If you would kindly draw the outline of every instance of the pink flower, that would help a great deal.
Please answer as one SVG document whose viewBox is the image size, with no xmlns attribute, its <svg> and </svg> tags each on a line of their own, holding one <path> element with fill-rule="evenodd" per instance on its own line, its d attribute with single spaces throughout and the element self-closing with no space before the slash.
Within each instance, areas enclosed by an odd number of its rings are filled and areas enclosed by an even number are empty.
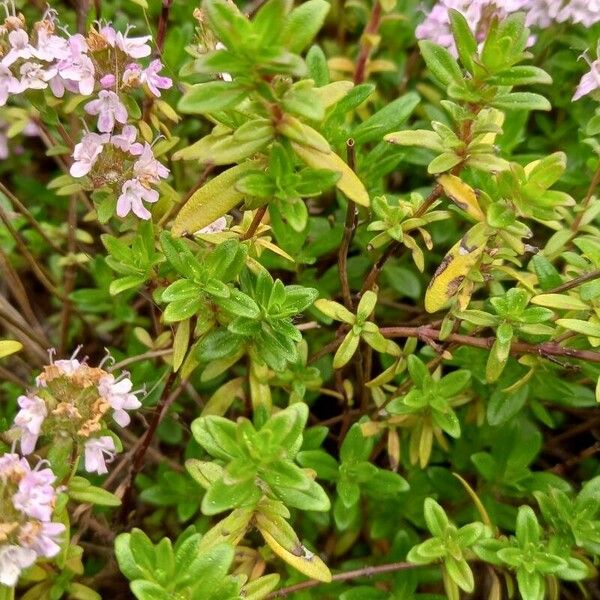
<svg viewBox="0 0 600 600">
<path fill-rule="evenodd" d="M 583 75 L 573 96 L 572 101 L 577 101 L 582 97 L 600 88 L 600 59 L 590 62 L 585 53 L 584 56 L 590 67 L 590 71 Z"/>
<path fill-rule="evenodd" d="M 21 430 L 20 444 L 22 453 L 26 455 L 30 454 L 35 448 L 39 436 L 41 432 L 41 428 L 47 413 L 46 404 L 42 399 L 35 395 L 31 397 L 22 395 L 17 399 L 20 409 L 13 422 L 17 428 Z"/>
<path fill-rule="evenodd" d="M 20 59 L 24 59 L 26 60 L 34 57 L 35 49 L 30 44 L 27 32 L 22 29 L 18 29 L 10 32 L 8 36 L 10 47 L 9 52 L 3 57 L 2 62 L 3 65 L 8 67 Z"/>
<path fill-rule="evenodd" d="M 49 67 L 45 69 L 41 64 L 30 62 L 26 62 L 20 66 L 19 70 L 21 77 L 21 85 L 23 89 L 44 89 L 48 87 L 48 81 L 56 75 L 57 71 L 55 67 Z"/>
<path fill-rule="evenodd" d="M 29 469 L 21 479 L 18 485 L 18 490 L 12 497 L 14 507 L 28 516 L 45 522 L 50 521 L 54 507 L 56 492 L 53 486 L 56 478 L 52 470 L 48 468 L 33 470 Z"/>
<path fill-rule="evenodd" d="M 160 178 L 166 178 L 169 173 L 169 169 L 160 163 L 153 155 L 152 147 L 147 143 L 145 143 L 143 151 L 140 157 L 135 163 L 133 168 L 135 176 L 145 185 L 156 184 L 160 183 Z"/>
<path fill-rule="evenodd" d="M 144 147 L 140 142 L 136 142 L 137 130 L 133 125 L 127 125 L 123 127 L 121 134 L 111 136 L 110 143 L 125 152 L 128 152 L 133 155 L 137 156 L 141 154 Z"/>
<path fill-rule="evenodd" d="M 142 71 L 141 66 L 136 63 L 132 63 L 127 66 L 123 73 L 122 80 L 123 85 L 127 87 L 135 87 L 140 85 L 141 81 Z"/>
<path fill-rule="evenodd" d="M 64 532 L 65 528 L 64 524 L 55 522 L 47 522 L 41 523 L 29 522 L 21 527 L 19 534 L 19 540 L 22 546 L 33 550 L 39 556 L 49 558 L 57 555 L 60 550 L 58 539 Z"/>
<path fill-rule="evenodd" d="M 164 66 L 159 59 L 154 59 L 149 65 L 141 74 L 141 82 L 147 84 L 148 88 L 153 95 L 157 97 L 161 96 L 160 89 L 169 89 L 172 85 L 172 80 L 169 78 L 158 74 Z"/>
<path fill-rule="evenodd" d="M 17 545 L 11 544 L 0 546 L 0 583 L 11 588 L 17 584 L 21 571 L 33 565 L 37 557 L 36 553 L 33 549 L 23 548 Z"/>
<path fill-rule="evenodd" d="M 37 58 L 49 62 L 56 60 L 62 60 L 67 58 L 70 54 L 69 45 L 67 39 L 61 37 L 50 33 L 45 28 L 39 28 L 38 33 L 37 46 L 34 51 Z"/>
<path fill-rule="evenodd" d="M 23 87 L 19 81 L 6 66 L 0 63 L 0 106 L 4 106 L 10 94 L 20 93 L 23 89 Z"/>
<path fill-rule="evenodd" d="M 104 474 L 108 472 L 106 462 L 111 462 L 115 456 L 116 450 L 112 436 L 103 436 L 87 440 L 85 444 L 85 470 L 90 473 Z"/>
<path fill-rule="evenodd" d="M 58 65 L 58 75 L 64 80 L 75 82 L 75 91 L 83 95 L 89 95 L 93 93 L 95 84 L 95 69 L 92 61 L 86 54 L 80 54 L 76 56 L 62 61 Z"/>
<path fill-rule="evenodd" d="M 157 191 L 146 187 L 137 179 L 129 179 L 123 185 L 122 192 L 117 201 L 117 215 L 120 217 L 126 217 L 131 211 L 140 218 L 146 220 L 150 219 L 151 214 L 145 207 L 143 202 L 154 203 L 158 201 L 159 195 Z"/>
<path fill-rule="evenodd" d="M 74 161 L 70 168 L 70 174 L 74 177 L 82 177 L 88 174 L 93 167 L 104 146 L 109 140 L 108 134 L 87 133 L 75 147 L 73 154 Z M 72 361 L 57 361 L 53 364 L 62 363 L 67 363 Z M 75 360 L 78 366 L 80 362 Z"/>
<path fill-rule="evenodd" d="M 5 483 L 10 479 L 19 479 L 32 469 L 30 467 L 26 459 L 15 453 L 4 453 L 0 458 L 0 482 Z"/>
<path fill-rule="evenodd" d="M 98 98 L 86 104 L 84 108 L 87 113 L 93 115 L 99 115 L 98 122 L 98 129 L 102 132 L 108 132 L 112 131 L 115 125 L 115 121 L 124 124 L 127 122 L 127 111 L 125 106 L 121 101 L 115 92 L 107 90 L 101 90 L 98 95 Z"/>
<path fill-rule="evenodd" d="M 115 75 L 111 74 L 105 74 L 100 80 L 100 86 L 104 89 L 109 89 L 114 87 L 116 82 L 116 78 Z"/>
<path fill-rule="evenodd" d="M 451 30 L 448 12 L 450 8 L 458 11 L 464 16 L 472 30 L 476 32 L 476 36 L 479 42 L 483 41 L 488 31 L 492 16 L 503 19 L 513 12 L 526 11 L 526 21 L 528 25 L 534 24 L 528 14 L 535 4 L 547 0 L 439 0 L 427 15 L 424 21 L 416 28 L 415 33 L 417 39 L 426 39 L 448 48 L 453 55 L 458 56 Z M 535 38 L 531 37 L 528 42 L 530 46 L 535 42 Z"/>
<path fill-rule="evenodd" d="M 128 38 L 127 34 L 130 28 L 128 28 L 125 34 L 118 32 L 116 35 L 116 46 L 126 54 L 131 57 L 137 59 L 145 57 L 150 55 L 151 49 L 147 42 L 151 39 L 151 35 L 138 37 Z"/>
<path fill-rule="evenodd" d="M 114 47 L 116 43 L 117 32 L 109 23 L 99 30 L 100 35 L 104 37 L 106 41 L 109 46 Z"/>
<path fill-rule="evenodd" d="M 569 2 L 559 3 L 555 3 L 559 7 L 557 18 L 559 22 L 569 21 L 575 23 L 579 23 L 588 28 L 600 21 L 600 0 L 569 0 Z M 548 3 L 550 0 L 546 0 Z"/>
<path fill-rule="evenodd" d="M 126 377 L 118 381 L 115 378 L 111 373 L 101 378 L 98 387 L 100 395 L 109 403 L 113 410 L 113 418 L 120 426 L 125 427 L 129 424 L 131 420 L 126 410 L 132 410 L 141 407 L 141 403 L 132 391 L 132 383 L 130 379 Z"/>
</svg>

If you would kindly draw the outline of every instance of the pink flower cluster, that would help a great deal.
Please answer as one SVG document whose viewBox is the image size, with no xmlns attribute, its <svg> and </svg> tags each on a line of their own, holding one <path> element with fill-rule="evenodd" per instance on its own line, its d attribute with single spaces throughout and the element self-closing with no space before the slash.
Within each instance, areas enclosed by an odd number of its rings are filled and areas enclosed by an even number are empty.
<svg viewBox="0 0 600 600">
<path fill-rule="evenodd" d="M 416 29 L 416 38 L 430 40 L 447 48 L 456 56 L 456 50 L 451 30 L 448 14 L 448 9 L 454 9 L 462 13 L 480 42 L 484 40 L 493 17 L 501 19 L 506 18 L 509 14 L 520 11 L 525 13 L 527 27 L 547 28 L 553 23 L 572 22 L 589 27 L 600 20 L 600 0 L 570 0 L 564 2 L 560 0 L 439 0 Z M 530 44 L 536 40 L 532 36 Z"/>
<path fill-rule="evenodd" d="M 110 409 L 114 421 L 124 428 L 131 422 L 127 411 L 139 408 L 141 403 L 132 389 L 133 385 L 126 371 L 117 378 L 100 367 L 90 367 L 85 361 L 79 361 L 74 355 L 71 359 L 53 361 L 36 379 L 36 389 L 18 398 L 19 411 L 14 420 L 14 428 L 18 431 L 22 454 L 27 455 L 34 451 L 40 436 L 47 434 L 58 435 L 71 435 L 77 443 L 83 444 L 85 469 L 91 473 L 105 474 L 108 470 L 106 464 L 113 459 L 117 451 L 111 435 L 103 435 L 103 418 Z"/>
<path fill-rule="evenodd" d="M 155 158 L 150 144 L 137 142 L 137 129 L 131 125 L 125 125 L 119 134 L 111 134 L 107 132 L 99 134 L 91 132 L 84 135 L 81 141 L 75 146 L 73 155 L 74 161 L 69 172 L 74 177 L 82 177 L 88 175 L 94 168 L 102 154 L 105 158 L 99 169 L 99 175 L 107 183 L 113 177 L 118 181 L 122 180 L 121 193 L 117 201 L 117 216 L 124 217 L 131 212 L 141 219 L 149 219 L 151 215 L 142 202 L 154 203 L 158 201 L 159 193 L 150 186 L 159 184 L 161 179 L 168 176 L 169 170 Z M 104 115 L 108 119 L 119 120 L 119 107 L 110 116 Z M 108 145 L 113 151 L 103 154 L 103 152 Z M 89 104 L 102 101 L 97 99 Z"/>
<path fill-rule="evenodd" d="M 132 212 L 141 219 L 150 219 L 150 214 L 143 202 L 153 203 L 158 200 L 158 192 L 151 187 L 169 175 L 169 171 L 154 158 L 150 144 L 144 147 L 135 141 L 137 130 L 127 123 L 129 116 L 123 97 L 134 89 L 144 87 L 152 96 L 161 97 L 161 91 L 172 87 L 171 79 L 160 74 L 163 66 L 159 59 L 152 60 L 145 66 L 139 61 L 151 55 L 150 36 L 129 37 L 130 27 L 124 32 L 117 31 L 109 24 L 99 24 L 98 29 L 91 28 L 86 38 L 82 34 L 68 35 L 58 29 L 53 11 L 49 11 L 44 19 L 35 24 L 31 36 L 26 30 L 21 16 L 11 15 L 0 28 L 0 106 L 4 105 L 10 96 L 32 90 L 50 89 L 55 96 L 62 98 L 66 92 L 95 97 L 83 106 L 86 113 L 97 118 L 98 133 L 86 133 L 74 149 L 71 173 L 74 177 L 84 177 L 97 165 L 96 183 L 112 185 L 120 193 L 117 203 L 117 213 L 121 218 Z M 98 159 L 104 148 L 111 145 L 121 149 L 125 156 L 110 154 L 110 160 L 98 163 Z"/>
<path fill-rule="evenodd" d="M 10 587 L 15 586 L 22 570 L 32 566 L 39 557 L 50 558 L 56 556 L 60 550 L 59 539 L 66 529 L 62 523 L 51 522 L 56 501 L 55 476 L 50 468 L 43 468 L 42 461 L 32 470 L 27 460 L 14 453 L 6 453 L 0 457 L 0 584 Z"/>
<path fill-rule="evenodd" d="M 0 31 L 0 106 L 4 105 L 10 95 L 19 94 L 29 89 L 50 89 L 56 97 L 62 97 L 66 91 L 87 96 L 91 95 L 98 89 L 113 88 L 115 94 L 124 89 L 146 85 L 152 95 L 161 96 L 161 89 L 171 88 L 171 79 L 160 75 L 162 64 L 157 58 L 144 68 L 136 61 L 151 54 L 150 36 L 128 37 L 129 30 L 124 33 L 118 32 L 109 24 L 103 26 L 97 31 L 92 28 L 87 38 L 80 34 L 69 35 L 61 31 L 59 36 L 54 12 L 49 11 L 45 18 L 34 25 L 33 35 L 28 34 L 21 17 L 14 15 L 7 18 Z M 120 80 L 114 72 L 119 65 L 123 67 Z"/>
</svg>

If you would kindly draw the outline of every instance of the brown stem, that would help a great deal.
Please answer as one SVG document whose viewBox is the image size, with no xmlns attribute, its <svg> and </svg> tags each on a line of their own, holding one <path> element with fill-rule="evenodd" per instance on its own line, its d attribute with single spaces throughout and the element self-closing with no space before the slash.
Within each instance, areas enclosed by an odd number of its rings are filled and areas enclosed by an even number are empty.
<svg viewBox="0 0 600 600">
<path fill-rule="evenodd" d="M 600 183 L 600 163 L 595 172 L 583 202 L 582 210 L 578 214 L 572 224 L 570 229 L 574 232 L 577 232 L 579 228 L 584 215 L 589 204 L 591 200 L 595 190 Z"/>
<path fill-rule="evenodd" d="M 38 280 L 50 293 L 64 300 L 64 296 L 56 287 L 43 267 L 38 264 L 35 258 L 28 249 L 27 245 L 19 233 L 13 226 L 4 209 L 0 205 L 0 219 L 3 223 L 11 236 L 15 241 L 17 246 L 23 257 L 27 261 Z"/>
<path fill-rule="evenodd" d="M 392 563 L 374 566 L 369 566 L 333 575 L 332 582 L 337 582 L 350 580 L 362 577 L 370 577 L 388 573 L 418 568 L 422 566 L 404 562 Z M 284 597 L 295 592 L 325 584 L 321 581 L 315 580 L 308 580 L 273 592 L 266 597 L 268 599 Z"/>
<path fill-rule="evenodd" d="M 36 231 L 53 250 L 58 253 L 64 254 L 64 252 L 46 233 L 24 204 L 0 181 L 0 191 L 8 198 L 15 208 L 17 210 L 26 218 L 31 227 L 35 229 Z"/>
<path fill-rule="evenodd" d="M 545 357 L 556 356 L 584 360 L 589 362 L 600 363 L 600 352 L 588 350 L 580 350 L 561 346 L 553 342 L 546 342 L 539 344 L 531 344 L 519 341 L 512 341 L 510 353 L 516 355 L 530 354 Z M 390 338 L 400 338 L 415 337 L 421 339 L 426 338 L 434 340 L 440 340 L 440 331 L 426 326 L 414 327 L 401 327 L 389 327 L 379 328 L 383 336 Z M 487 349 L 491 349 L 496 339 L 495 337 L 484 337 L 480 338 L 451 332 L 444 341 L 458 343 L 456 344 Z"/>
<path fill-rule="evenodd" d="M 161 12 L 159 17 L 156 40 L 156 45 L 159 57 L 161 55 L 163 50 L 168 26 L 168 22 L 171 8 L 173 0 L 163 0 L 162 5 Z"/>
<path fill-rule="evenodd" d="M 266 204 L 258 208 L 248 229 L 241 237 L 240 240 L 244 241 L 252 238 L 256 232 L 267 210 L 268 205 Z"/>
<path fill-rule="evenodd" d="M 363 83 L 366 76 L 366 69 L 370 55 L 374 47 L 371 40 L 369 38 L 377 34 L 381 21 L 382 8 L 379 0 L 375 0 L 371 14 L 368 22 L 363 33 L 355 70 L 353 80 L 355 85 Z"/>
<path fill-rule="evenodd" d="M 141 470 L 144 464 L 144 458 L 149 446 L 164 415 L 170 406 L 175 400 L 183 389 L 183 385 L 180 385 L 172 394 L 171 391 L 177 376 L 177 372 L 171 371 L 169 375 L 161 396 L 154 410 L 153 417 L 144 435 L 141 439 L 140 445 L 133 456 L 132 463 L 123 495 L 121 515 L 121 521 L 125 522 L 130 512 L 133 488 L 133 483 L 136 476 Z"/>
<path fill-rule="evenodd" d="M 564 283 L 543 293 L 547 294 L 554 293 L 560 293 L 574 288 L 584 283 L 595 279 L 600 278 L 600 270 L 595 270 L 577 277 L 570 281 Z"/>
<path fill-rule="evenodd" d="M 387 248 L 372 268 L 367 277 L 361 291 L 361 296 L 375 285 L 383 267 L 389 258 L 405 247 L 399 242 L 393 241 Z M 436 185 L 426 199 L 418 208 L 413 216 L 414 218 L 418 218 L 426 213 L 436 200 L 437 200 L 443 195 L 443 189 L 440 185 Z"/>
<path fill-rule="evenodd" d="M 442 341 L 455 344 L 459 346 L 469 346 L 490 350 L 496 340 L 496 337 L 478 337 L 455 333 L 449 334 L 443 341 L 440 337 L 441 331 L 432 327 L 425 325 L 413 327 L 406 326 L 384 327 L 378 329 L 385 338 L 417 338 L 425 341 L 429 340 Z M 562 346 L 552 341 L 539 344 L 531 344 L 519 341 L 513 341 L 511 345 L 510 354 L 517 356 L 526 354 L 535 355 L 545 358 L 562 357 L 576 359 L 600 364 L 600 352 L 589 350 L 581 350 Z M 335 339 L 312 356 L 307 362 L 311 363 L 339 347 L 343 339 L 343 335 L 338 335 Z"/>
<path fill-rule="evenodd" d="M 347 308 L 353 312 L 353 304 L 348 280 L 347 265 L 348 252 L 353 238 L 357 223 L 357 211 L 355 203 L 348 199 L 343 235 L 338 254 L 338 268 L 343 300 Z M 353 171 L 355 167 L 354 140 L 351 138 L 346 141 L 348 160 L 348 164 Z"/>
</svg>

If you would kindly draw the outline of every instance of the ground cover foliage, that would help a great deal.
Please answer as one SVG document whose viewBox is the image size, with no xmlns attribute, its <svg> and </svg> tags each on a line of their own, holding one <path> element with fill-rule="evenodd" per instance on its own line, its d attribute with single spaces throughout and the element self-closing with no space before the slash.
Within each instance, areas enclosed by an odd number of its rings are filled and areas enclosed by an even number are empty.
<svg viewBox="0 0 600 600">
<path fill-rule="evenodd" d="M 600 236 L 600 106 L 600 4 L 575 0 L 444 0 L 252 1 L 80 0 L 71 3 L 5 2 L 0 44 L 0 599 L 260 600 L 267 598 L 370 600 L 489 598 L 600 598 L 596 569 L 600 558 Z"/>
</svg>

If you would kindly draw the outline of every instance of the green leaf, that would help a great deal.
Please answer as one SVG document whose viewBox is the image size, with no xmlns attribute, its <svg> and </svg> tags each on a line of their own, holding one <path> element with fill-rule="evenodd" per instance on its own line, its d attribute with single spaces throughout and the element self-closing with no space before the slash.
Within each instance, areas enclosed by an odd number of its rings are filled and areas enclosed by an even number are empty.
<svg viewBox="0 0 600 600">
<path fill-rule="evenodd" d="M 247 91 L 234 83 L 222 81 L 211 81 L 213 82 L 202 83 L 191 86 L 184 94 L 179 101 L 177 106 L 179 111 L 186 114 L 199 114 L 215 112 L 232 108 L 236 106 L 247 97 Z"/>
<path fill-rule="evenodd" d="M 311 42 L 321 28 L 330 9 L 330 3 L 324 0 L 309 0 L 302 3 L 289 14 L 283 25 L 283 30 L 281 34 L 281 40 L 284 46 L 292 52 L 299 53 L 303 51 Z M 281 23 L 278 23 L 276 27 L 281 27 Z"/>
<path fill-rule="evenodd" d="M 412 113 L 420 101 L 419 95 L 414 92 L 409 92 L 388 104 L 359 125 L 353 130 L 352 135 L 356 143 L 361 144 L 381 139 L 384 135 L 395 129 L 404 123 Z"/>
<path fill-rule="evenodd" d="M 204 0 L 202 4 L 203 13 L 208 17 L 208 21 L 212 29 L 227 48 L 233 50 L 246 41 L 251 36 L 252 30 L 249 20 L 239 11 L 235 5 L 224 0 Z"/>
<path fill-rule="evenodd" d="M 501 86 L 512 86 L 538 84 L 552 84 L 552 77 L 541 68 L 529 65 L 518 65 L 498 72 L 487 80 L 489 84 Z"/>
<path fill-rule="evenodd" d="M 340 369 L 350 361 L 356 350 L 360 341 L 360 336 L 355 335 L 352 331 L 348 332 L 334 355 L 333 364 L 333 369 Z"/>
<path fill-rule="evenodd" d="M 527 92 L 514 92 L 516 93 L 498 94 L 490 104 L 496 108 L 508 110 L 539 110 L 548 111 L 552 109 L 550 102 L 545 98 L 538 94 Z"/>
<path fill-rule="evenodd" d="M 237 289 L 232 289 L 229 297 L 216 299 L 216 303 L 223 309 L 235 316 L 240 317 L 244 317 L 248 319 L 258 319 L 261 313 L 260 308 L 252 298 Z"/>
<path fill-rule="evenodd" d="M 523 408 L 527 399 L 529 390 L 528 386 L 523 386 L 509 393 L 506 393 L 498 389 L 494 391 L 490 397 L 487 407 L 487 419 L 489 424 L 495 427 L 505 424 Z"/>
<path fill-rule="evenodd" d="M 166 590 L 160 585 L 151 581 L 137 580 L 131 583 L 131 589 L 135 597 L 139 600 L 172 600 L 172 594 Z"/>
<path fill-rule="evenodd" d="M 419 43 L 419 48 L 428 68 L 431 72 L 442 84 L 447 86 L 451 83 L 461 84 L 463 80 L 459 65 L 449 52 L 444 48 L 427 40 L 421 40 Z"/>
<path fill-rule="evenodd" d="M 450 578 L 465 592 L 472 592 L 474 589 L 474 579 L 473 574 L 466 560 L 457 560 L 453 557 L 449 557 L 444 561 L 444 565 Z"/>
<path fill-rule="evenodd" d="M 373 438 L 364 436 L 360 424 L 355 423 L 349 430 L 346 435 L 340 449 L 340 459 L 343 464 L 351 465 L 355 465 L 363 461 L 368 461 L 374 444 Z"/>
<path fill-rule="evenodd" d="M 462 63 L 472 75 L 474 71 L 474 57 L 477 53 L 477 42 L 465 17 L 457 10 L 449 8 L 448 13 L 455 42 L 459 57 Z"/>
<path fill-rule="evenodd" d="M 436 174 L 448 171 L 457 165 L 462 162 L 463 158 L 452 152 L 444 152 L 431 161 L 428 166 L 428 172 L 431 174 Z"/>
<path fill-rule="evenodd" d="M 516 525 L 516 537 L 522 547 L 526 547 L 528 544 L 538 542 L 540 538 L 540 527 L 532 508 L 528 506 L 521 506 L 518 511 Z"/>
<path fill-rule="evenodd" d="M 563 282 L 559 273 L 552 263 L 542 254 L 537 254 L 532 259 L 532 263 L 540 285 L 541 289 L 545 291 L 560 286 Z"/>
<path fill-rule="evenodd" d="M 540 574 L 536 572 L 530 572 L 523 568 L 517 571 L 517 581 L 520 594 L 521 593 L 523 600 L 543 600 L 545 593 L 545 586 L 544 577 Z"/>
<path fill-rule="evenodd" d="M 432 498 L 426 498 L 424 502 L 424 515 L 427 526 L 432 535 L 437 536 L 443 536 L 449 525 L 449 521 L 443 508 Z"/>
<path fill-rule="evenodd" d="M 415 355 L 410 355 L 408 358 L 408 368 L 412 381 L 420 388 L 426 388 L 432 381 L 429 371 L 425 364 Z"/>
<path fill-rule="evenodd" d="M 118 506 L 122 503 L 119 498 L 110 492 L 99 487 L 91 485 L 88 480 L 82 477 L 75 476 L 69 484 L 68 491 L 69 497 L 73 500 L 83 503 L 87 503 L 95 505 L 113 507 Z"/>
<path fill-rule="evenodd" d="M 326 57 L 320 46 L 313 45 L 309 50 L 306 56 L 306 62 L 308 70 L 308 74 L 313 80 L 316 86 L 325 86 L 330 83 L 329 71 Z"/>
</svg>

